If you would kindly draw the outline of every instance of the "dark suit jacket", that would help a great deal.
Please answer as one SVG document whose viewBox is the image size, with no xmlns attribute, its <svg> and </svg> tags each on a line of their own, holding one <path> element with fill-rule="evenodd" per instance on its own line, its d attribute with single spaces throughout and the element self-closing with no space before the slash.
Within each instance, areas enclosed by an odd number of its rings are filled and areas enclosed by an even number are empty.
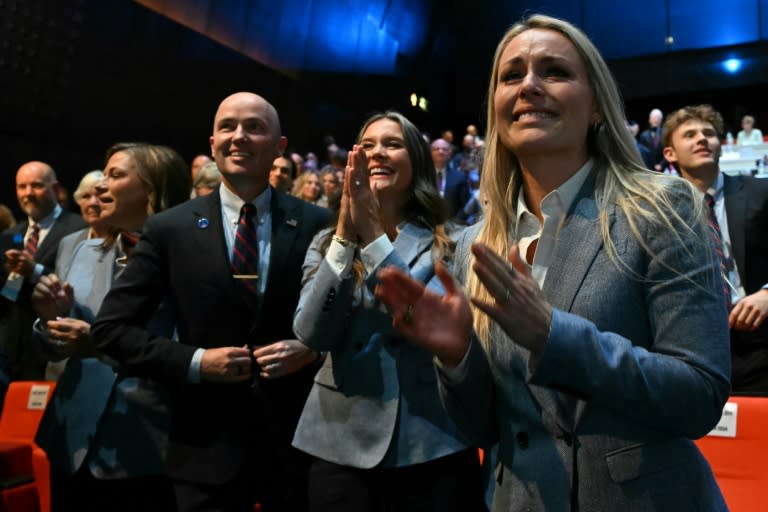
<svg viewBox="0 0 768 512">
<path fill-rule="evenodd" d="M 663 144 L 662 140 L 663 136 L 663 131 L 661 127 L 657 128 L 658 129 L 649 128 L 640 133 L 637 140 L 650 151 L 650 161 L 654 163 L 649 169 L 654 170 L 653 165 L 659 164 L 663 165 L 665 160 L 663 156 Z M 655 130 L 657 137 L 656 142 L 654 145 L 653 136 Z"/>
<path fill-rule="evenodd" d="M 13 367 L 13 379 L 33 380 L 43 379 L 47 360 L 30 349 L 31 329 L 35 317 L 30 299 L 34 286 L 26 280 L 15 303 L 0 296 L 0 341 L 3 345 Z M 59 241 L 65 236 L 86 226 L 81 216 L 67 211 L 62 211 L 39 246 L 35 254 L 35 261 L 45 267 L 44 275 L 54 271 Z M 29 225 L 26 220 L 0 234 L 0 286 L 4 285 L 8 275 L 4 268 L 5 252 L 9 249 L 23 247 L 23 238 Z"/>
<path fill-rule="evenodd" d="M 306 250 L 314 234 L 328 223 L 328 211 L 273 190 L 271 252 L 267 288 L 261 302 L 246 297 L 232 275 L 222 225 L 220 197 L 218 193 L 195 199 L 150 218 L 126 269 L 116 281 L 103 303 L 93 330 L 98 348 L 133 372 L 169 382 L 178 390 L 172 407 L 169 446 L 169 471 L 172 477 L 192 482 L 219 484 L 232 479 L 256 447 L 278 449 L 281 462 L 290 463 L 290 440 L 316 368 L 310 367 L 291 376 L 272 381 L 257 380 L 253 389 L 248 383 L 232 384 L 188 384 L 187 375 L 193 354 L 198 347 L 253 346 L 295 337 L 292 330 L 292 319 L 300 293 L 301 268 Z M 148 333 L 144 326 L 162 300 L 166 300 L 176 318 L 179 343 Z"/>
<path fill-rule="evenodd" d="M 753 294 L 768 283 L 768 180 L 744 176 L 724 176 L 724 193 L 729 235 L 732 249 L 742 284 L 747 294 Z M 762 326 L 754 333 L 731 332 L 732 358 L 732 385 L 734 390 L 757 390 L 768 391 L 768 322 L 764 322 Z"/>
<path fill-rule="evenodd" d="M 465 174 L 461 171 L 454 169 L 449 165 L 445 170 L 446 174 L 444 192 L 443 196 L 446 202 L 448 209 L 449 218 L 455 218 L 462 210 L 469 199 L 469 190 Z"/>
</svg>

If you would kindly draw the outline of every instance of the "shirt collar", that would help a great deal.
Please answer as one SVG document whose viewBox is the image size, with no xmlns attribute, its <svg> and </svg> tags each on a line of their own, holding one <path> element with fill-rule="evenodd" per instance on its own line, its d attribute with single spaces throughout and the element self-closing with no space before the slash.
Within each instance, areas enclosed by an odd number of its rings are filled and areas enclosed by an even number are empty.
<svg viewBox="0 0 768 512">
<path fill-rule="evenodd" d="M 30 216 L 28 219 L 28 225 L 31 226 L 34 224 L 38 224 L 42 230 L 47 230 L 51 228 L 56 219 L 58 219 L 61 214 L 63 210 L 59 204 L 56 204 L 52 212 L 46 216 L 42 218 L 39 222 L 35 222 Z"/>
<path fill-rule="evenodd" d="M 236 221 L 239 219 L 241 209 L 245 201 L 231 191 L 222 183 L 219 189 L 220 197 L 223 209 L 227 217 Z M 269 209 L 271 203 L 272 191 L 272 186 L 267 186 L 265 190 L 250 202 L 256 207 L 257 213 L 257 218 L 263 216 Z"/>
<path fill-rule="evenodd" d="M 718 172 L 717 176 L 712 186 L 708 188 L 707 193 L 711 195 L 715 201 L 719 200 L 723 193 L 724 184 L 724 180 L 722 172 Z"/>
<path fill-rule="evenodd" d="M 541 201 L 541 206 L 552 201 L 558 197 L 564 212 L 568 212 L 585 181 L 593 168 L 593 160 L 591 157 L 578 171 L 556 189 L 547 194 Z M 529 206 L 525 203 L 523 187 L 521 187 L 518 195 L 517 206 L 517 224 L 526 213 L 530 214 Z"/>
</svg>

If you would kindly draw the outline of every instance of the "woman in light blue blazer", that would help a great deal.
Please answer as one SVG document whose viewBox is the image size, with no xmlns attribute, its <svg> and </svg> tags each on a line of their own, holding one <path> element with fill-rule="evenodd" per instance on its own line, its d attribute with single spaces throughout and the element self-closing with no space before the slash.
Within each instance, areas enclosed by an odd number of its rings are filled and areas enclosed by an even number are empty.
<svg viewBox="0 0 768 512">
<path fill-rule="evenodd" d="M 103 219 L 113 231 L 104 239 L 86 239 L 75 247 L 67 263 L 57 267 L 58 274 L 42 276 L 34 291 L 33 302 L 39 317 L 35 324 L 34 340 L 51 361 L 68 360 L 39 426 L 36 441 L 46 452 L 50 462 L 52 510 L 174 510 L 175 506 L 173 487 L 164 474 L 164 453 L 167 433 L 169 391 L 159 383 L 122 374 L 118 365 L 96 351 L 90 337 L 90 325 L 114 279 L 124 266 L 140 230 L 148 216 L 186 200 L 189 196 L 191 181 L 184 160 L 170 148 L 145 144 L 116 144 L 109 149 L 103 180 L 96 185 Z M 169 335 L 173 334 L 173 323 L 169 308 L 161 306 L 152 321 L 152 328 Z"/>
<path fill-rule="evenodd" d="M 318 233 L 305 258 L 303 287 L 293 326 L 298 339 L 314 350 L 327 352 L 326 360 L 317 375 L 295 433 L 293 446 L 315 457 L 310 470 L 309 498 L 311 511 L 472 511 L 483 506 L 477 451 L 465 441 L 441 407 L 431 353 L 406 342 L 394 332 L 387 312 L 373 296 L 378 270 L 393 264 L 424 284 L 432 281 L 435 260 L 449 260 L 454 246 L 443 229 L 446 211 L 435 185 L 435 172 L 428 147 L 417 128 L 399 113 L 389 112 L 371 117 L 362 127 L 357 144 L 349 154 L 336 229 Z"/>
<path fill-rule="evenodd" d="M 471 439 L 499 442 L 494 511 L 720 511 L 726 508 L 709 466 L 692 441 L 714 428 L 729 393 L 729 343 L 722 283 L 699 199 L 687 182 L 646 170 L 625 127 L 619 94 L 607 65 L 587 37 L 570 23 L 537 14 L 512 27 L 497 46 L 489 88 L 487 149 L 480 190 L 489 199 L 483 223 L 467 230 L 456 246 L 457 283 L 444 269 L 437 268 L 447 293 L 439 296 L 393 268 L 382 271 L 377 296 L 388 304 L 398 329 L 420 346 L 436 354 L 441 394 L 451 416 Z M 459 284 L 465 285 L 471 306 Z"/>
</svg>

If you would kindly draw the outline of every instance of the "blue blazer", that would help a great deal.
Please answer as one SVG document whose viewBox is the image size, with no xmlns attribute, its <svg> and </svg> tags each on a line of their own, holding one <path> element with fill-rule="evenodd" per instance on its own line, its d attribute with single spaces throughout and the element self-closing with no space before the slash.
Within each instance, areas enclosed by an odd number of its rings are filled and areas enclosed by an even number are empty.
<svg viewBox="0 0 768 512">
<path fill-rule="evenodd" d="M 46 452 L 51 463 L 61 471 L 74 475 L 84 463 L 95 478 L 119 478 L 163 474 L 167 441 L 169 392 L 151 379 L 117 375 L 114 362 L 94 351 L 89 357 L 70 357 L 39 425 L 36 441 Z M 115 259 L 123 254 L 115 246 L 105 249 L 101 239 L 84 240 L 75 248 L 70 259 L 64 258 L 65 268 L 57 268 L 57 274 L 63 281 L 67 281 L 74 287 L 75 301 L 71 316 L 92 323 L 113 280 L 120 271 Z M 161 307 L 150 323 L 150 330 L 172 336 L 173 322 L 166 308 Z M 61 356 L 40 331 L 34 331 L 33 340 L 51 360 L 60 360 Z"/>
<path fill-rule="evenodd" d="M 299 449 L 320 458 L 337 464 L 360 468 L 407 466 L 424 462 L 463 450 L 468 446 L 444 411 L 440 402 L 431 354 L 417 348 L 394 333 L 389 314 L 373 295 L 377 282 L 376 271 L 390 265 L 398 266 L 420 281 L 429 282 L 434 274 L 431 231 L 414 224 L 406 224 L 395 239 L 394 248 L 377 269 L 366 277 L 364 286 L 356 288 L 353 277 L 338 278 L 325 259 L 321 244 L 329 232 L 321 232 L 314 240 L 307 253 L 304 265 L 304 283 L 294 322 L 294 331 L 300 340 L 315 350 L 329 352 L 323 366 L 318 373 L 297 427 L 293 443 Z"/>
<path fill-rule="evenodd" d="M 693 229 L 677 232 L 686 244 L 682 247 L 673 234 L 639 219 L 637 228 L 657 258 L 651 257 L 635 238 L 621 209 L 610 206 L 610 234 L 625 268 L 620 268 L 609 259 L 600 234 L 593 176 L 586 182 L 563 223 L 542 290 L 554 311 L 545 349 L 536 357 L 507 337 L 497 325 L 492 325 L 490 356 L 476 340 L 470 346 L 465 375 L 454 380 L 441 374 L 441 394 L 451 415 L 471 437 L 500 442 L 493 510 L 561 511 L 577 510 L 666 511 L 716 511 L 727 510 L 707 462 L 691 440 L 706 434 L 717 423 L 729 392 L 729 348 L 720 278 L 711 248 L 699 241 L 707 239 L 706 226 L 693 220 L 691 196 L 677 183 L 670 191 L 670 200 Z M 469 270 L 471 245 L 481 225 L 468 228 L 457 249 L 458 278 L 465 283 Z"/>
</svg>

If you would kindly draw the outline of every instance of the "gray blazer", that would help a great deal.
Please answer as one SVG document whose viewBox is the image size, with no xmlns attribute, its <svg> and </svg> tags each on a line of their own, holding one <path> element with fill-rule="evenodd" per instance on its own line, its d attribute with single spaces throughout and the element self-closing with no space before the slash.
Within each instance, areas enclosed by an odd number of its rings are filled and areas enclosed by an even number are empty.
<svg viewBox="0 0 768 512">
<path fill-rule="evenodd" d="M 39 425 L 36 441 L 46 452 L 51 463 L 62 471 L 72 475 L 85 463 L 96 478 L 118 478 L 162 474 L 163 470 L 168 428 L 168 392 L 151 380 L 117 375 L 115 368 L 99 357 L 72 357 L 68 361 Z M 123 254 L 115 245 L 105 250 L 100 239 L 84 240 L 76 247 L 66 268 L 61 268 L 60 279 L 72 283 L 76 300 L 70 315 L 92 323 L 103 299 L 120 269 L 115 259 Z M 153 328 L 170 335 L 173 331 L 173 324 L 167 312 L 162 307 L 153 320 Z M 62 359 L 53 346 L 46 341 L 44 335 L 37 331 L 33 335 L 35 342 L 51 360 Z"/>
<path fill-rule="evenodd" d="M 390 316 L 373 296 L 377 281 L 376 270 L 367 276 L 364 287 L 355 287 L 353 277 L 338 279 L 325 259 L 320 246 L 328 231 L 317 234 L 307 253 L 304 265 L 304 282 L 294 322 L 294 331 L 300 340 L 315 350 L 329 352 L 323 366 L 318 373 L 300 419 L 293 442 L 295 447 L 314 456 L 337 464 L 360 468 L 397 467 L 421 463 L 466 449 L 467 445 L 444 411 L 440 402 L 431 354 L 417 348 L 394 334 Z M 434 274 L 431 230 L 407 223 L 394 241 L 394 249 L 378 267 L 398 266 L 420 281 L 429 282 Z"/>
<path fill-rule="evenodd" d="M 490 357 L 476 339 L 471 345 L 464 373 L 453 380 L 441 373 L 440 390 L 447 409 L 463 431 L 474 438 L 500 442 L 493 511 L 519 511 L 617 510 L 622 511 L 716 511 L 727 510 L 707 462 L 691 440 L 706 434 L 717 423 L 729 392 L 729 346 L 719 276 L 707 247 L 697 241 L 706 238 L 705 226 L 696 225 L 693 232 L 678 232 L 687 245 L 683 250 L 673 235 L 639 220 L 638 230 L 659 259 L 651 258 L 631 233 L 626 217 L 616 206 L 610 209 L 610 234 L 626 269 L 620 269 L 610 260 L 600 236 L 593 178 L 588 179 L 564 221 L 542 291 L 554 308 L 547 345 L 537 359 L 506 336 L 497 325 L 492 325 Z M 465 283 L 470 259 L 469 248 L 479 231 L 480 225 L 467 229 L 457 248 L 458 278 Z M 676 187 L 670 197 L 684 220 L 692 217 L 689 196 Z M 662 261 L 681 271 L 682 275 L 674 273 Z"/>
</svg>

